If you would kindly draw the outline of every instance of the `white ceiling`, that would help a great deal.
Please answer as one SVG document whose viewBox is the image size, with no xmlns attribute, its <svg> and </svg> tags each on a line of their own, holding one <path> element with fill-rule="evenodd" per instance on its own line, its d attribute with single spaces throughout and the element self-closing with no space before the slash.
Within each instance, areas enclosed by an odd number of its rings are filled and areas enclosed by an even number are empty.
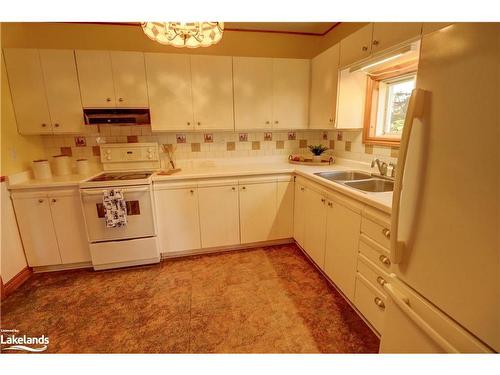
<svg viewBox="0 0 500 375">
<path fill-rule="evenodd" d="M 287 32 L 298 33 L 315 34 L 322 35 L 338 23 L 336 22 L 224 22 L 225 29 L 233 29 L 255 31 Z"/>
</svg>

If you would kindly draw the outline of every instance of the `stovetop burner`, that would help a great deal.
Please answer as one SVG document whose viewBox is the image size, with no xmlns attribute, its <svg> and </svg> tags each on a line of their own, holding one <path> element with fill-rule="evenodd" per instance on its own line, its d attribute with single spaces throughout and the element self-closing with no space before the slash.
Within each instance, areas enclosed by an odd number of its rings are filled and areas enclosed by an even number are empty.
<svg viewBox="0 0 500 375">
<path fill-rule="evenodd" d="M 121 172 L 107 173 L 103 173 L 88 181 L 90 182 L 109 181 L 126 180 L 139 180 L 146 179 L 155 172 L 145 171 L 146 172 L 139 171 L 141 172 Z"/>
</svg>

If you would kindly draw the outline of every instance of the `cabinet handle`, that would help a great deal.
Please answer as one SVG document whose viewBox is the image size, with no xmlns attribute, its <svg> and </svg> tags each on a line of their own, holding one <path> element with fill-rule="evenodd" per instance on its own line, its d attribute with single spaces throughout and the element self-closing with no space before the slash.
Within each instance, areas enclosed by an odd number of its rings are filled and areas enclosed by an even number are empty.
<svg viewBox="0 0 500 375">
<path fill-rule="evenodd" d="M 270 124 L 270 121 L 266 121 L 265 124 Z"/>
<path fill-rule="evenodd" d="M 367 46 L 363 46 L 362 49 L 362 51 L 367 51 L 368 49 L 368 47 Z"/>
<path fill-rule="evenodd" d="M 325 198 L 321 198 L 321 202 L 324 203 L 326 202 L 326 199 Z"/>
<path fill-rule="evenodd" d="M 384 228 L 382 229 L 382 233 L 386 238 L 390 239 L 390 230 L 386 228 Z"/>
<path fill-rule="evenodd" d="M 189 122 L 187 122 L 187 125 L 190 126 L 192 124 Z"/>
<path fill-rule="evenodd" d="M 380 254 L 379 259 L 383 264 L 387 265 L 391 265 L 390 259 L 386 256 L 385 255 L 381 255 Z"/>
<path fill-rule="evenodd" d="M 194 194 L 194 190 L 190 190 L 190 193 L 193 194 Z"/>
<path fill-rule="evenodd" d="M 57 123 L 54 124 L 55 127 L 59 127 L 60 125 Z"/>
<path fill-rule="evenodd" d="M 379 297 L 375 297 L 374 299 L 374 303 L 379 307 L 383 309 L 385 309 L 385 304 Z"/>
<path fill-rule="evenodd" d="M 197 125 L 200 126 L 201 124 L 201 122 L 197 122 Z"/>
<path fill-rule="evenodd" d="M 305 191 L 305 188 L 303 187 L 300 188 L 301 191 Z"/>
<path fill-rule="evenodd" d="M 334 207 L 333 206 L 332 202 L 328 202 L 328 206 L 330 207 Z"/>
<path fill-rule="evenodd" d="M 373 40 L 372 44 L 375 46 L 379 45 L 379 41 L 377 40 Z"/>
<path fill-rule="evenodd" d="M 57 199 L 53 198 L 52 201 L 54 203 L 58 202 L 57 201 Z"/>
<path fill-rule="evenodd" d="M 277 124 L 280 122 L 277 120 L 275 120 L 274 123 Z"/>
<path fill-rule="evenodd" d="M 329 122 L 332 123 L 333 121 L 332 117 L 331 119 L 330 117 Z"/>
<path fill-rule="evenodd" d="M 246 187 L 244 186 L 243 185 L 242 190 L 246 190 Z"/>
<path fill-rule="evenodd" d="M 109 98 L 106 98 L 106 101 L 109 102 L 111 101 L 111 98 L 107 97 Z"/>
<path fill-rule="evenodd" d="M 232 187 L 232 190 L 235 191 L 237 189 L 234 187 Z"/>
<path fill-rule="evenodd" d="M 123 98 L 119 98 L 119 102 L 123 102 L 125 100 Z"/>
<path fill-rule="evenodd" d="M 379 285 L 383 286 L 386 282 L 384 278 L 380 276 L 378 276 L 376 280 Z"/>
<path fill-rule="evenodd" d="M 38 201 L 39 203 L 43 203 L 45 201 L 43 199 L 39 199 Z"/>
<path fill-rule="evenodd" d="M 42 127 L 46 127 L 47 125 L 44 123 L 41 124 Z"/>
</svg>

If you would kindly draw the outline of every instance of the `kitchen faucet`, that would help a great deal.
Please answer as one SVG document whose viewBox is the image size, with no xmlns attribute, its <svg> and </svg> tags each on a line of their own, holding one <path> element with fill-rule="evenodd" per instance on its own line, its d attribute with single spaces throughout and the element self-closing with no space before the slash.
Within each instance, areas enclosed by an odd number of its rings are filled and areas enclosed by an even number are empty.
<svg viewBox="0 0 500 375">
<path fill-rule="evenodd" d="M 372 160 L 371 166 L 372 168 L 376 165 L 377 165 L 380 175 L 385 176 L 386 176 L 387 172 L 387 168 L 388 166 L 386 162 L 380 161 L 377 157 L 377 159 Z"/>
</svg>

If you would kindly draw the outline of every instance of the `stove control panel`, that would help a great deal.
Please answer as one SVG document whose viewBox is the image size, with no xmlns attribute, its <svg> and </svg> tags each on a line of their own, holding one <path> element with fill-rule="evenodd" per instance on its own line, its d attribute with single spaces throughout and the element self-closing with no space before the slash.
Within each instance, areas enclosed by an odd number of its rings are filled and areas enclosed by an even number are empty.
<svg viewBox="0 0 500 375">
<path fill-rule="evenodd" d="M 103 170 L 120 169 L 126 169 L 131 167 L 136 168 L 144 167 L 151 168 L 159 168 L 160 163 L 158 145 L 157 143 L 124 143 L 120 144 L 104 144 L 100 146 L 101 161 L 103 164 Z"/>
</svg>

